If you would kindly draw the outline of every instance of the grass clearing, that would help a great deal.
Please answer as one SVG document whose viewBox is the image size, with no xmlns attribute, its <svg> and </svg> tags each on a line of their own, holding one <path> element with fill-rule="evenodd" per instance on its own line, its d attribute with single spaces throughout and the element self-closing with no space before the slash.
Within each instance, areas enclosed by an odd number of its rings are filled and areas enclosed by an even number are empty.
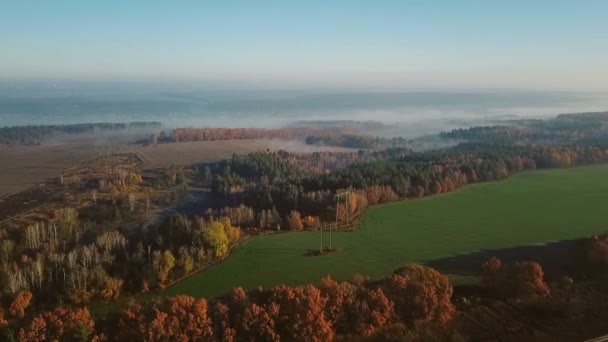
<svg viewBox="0 0 608 342">
<path fill-rule="evenodd" d="M 496 249 L 583 237 L 608 231 L 605 218 L 608 211 L 608 164 L 567 169 L 524 172 L 502 181 L 467 186 L 456 192 L 417 200 L 393 203 L 369 209 L 362 218 L 361 229 L 355 232 L 332 234 L 333 247 L 342 248 L 342 252 L 319 256 L 305 256 L 309 251 L 320 248 L 320 232 L 287 233 L 257 237 L 247 240 L 226 260 L 161 292 L 167 295 L 188 294 L 196 296 L 211 297 L 227 293 L 231 287 L 241 286 L 250 289 L 260 286 L 267 288 L 280 284 L 293 285 L 318 282 L 320 278 L 329 275 L 334 279 L 345 280 L 357 274 L 378 278 L 388 275 L 397 267 L 414 262 L 420 263 L 479 250 Z"/>
</svg>

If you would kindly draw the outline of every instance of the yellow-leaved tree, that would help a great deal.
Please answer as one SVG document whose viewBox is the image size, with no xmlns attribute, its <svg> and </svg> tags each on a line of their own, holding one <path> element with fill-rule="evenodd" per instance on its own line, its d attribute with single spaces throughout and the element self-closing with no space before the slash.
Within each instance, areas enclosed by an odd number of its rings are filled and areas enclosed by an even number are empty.
<svg viewBox="0 0 608 342">
<path fill-rule="evenodd" d="M 203 231 L 203 238 L 206 244 L 211 250 L 215 257 L 220 257 L 226 254 L 231 245 L 237 243 L 240 238 L 240 228 L 232 226 L 229 219 L 225 218 L 219 221 L 213 221 L 208 224 Z"/>
<path fill-rule="evenodd" d="M 216 221 L 212 221 L 203 231 L 203 236 L 204 240 L 208 247 L 212 250 L 215 257 L 220 257 L 224 255 L 228 250 L 229 244 L 229 240 L 222 222 Z"/>
</svg>

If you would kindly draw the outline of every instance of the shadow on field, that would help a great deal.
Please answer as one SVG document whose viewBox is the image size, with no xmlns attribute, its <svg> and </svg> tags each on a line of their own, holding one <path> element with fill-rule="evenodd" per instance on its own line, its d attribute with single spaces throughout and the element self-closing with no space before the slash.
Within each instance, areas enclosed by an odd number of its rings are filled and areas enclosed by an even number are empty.
<svg viewBox="0 0 608 342">
<path fill-rule="evenodd" d="M 426 262 L 426 265 L 436 269 L 442 273 L 472 276 L 479 275 L 481 270 L 481 265 L 487 260 L 493 257 L 497 257 L 506 265 L 522 261 L 535 261 L 541 264 L 545 273 L 546 278 L 550 280 L 558 279 L 565 274 L 572 274 L 575 269 L 575 261 L 579 252 L 577 248 L 582 240 L 579 239 L 575 240 L 566 240 L 550 243 L 543 245 L 534 245 L 522 246 L 492 250 L 483 250 L 470 253 L 437 259 Z"/>
<path fill-rule="evenodd" d="M 289 254 L 299 253 L 301 254 L 306 253 L 309 249 L 289 248 L 245 248 L 233 252 L 236 254 L 254 255 L 265 254 L 275 254 L 279 255 L 284 254 L 284 255 Z"/>
</svg>

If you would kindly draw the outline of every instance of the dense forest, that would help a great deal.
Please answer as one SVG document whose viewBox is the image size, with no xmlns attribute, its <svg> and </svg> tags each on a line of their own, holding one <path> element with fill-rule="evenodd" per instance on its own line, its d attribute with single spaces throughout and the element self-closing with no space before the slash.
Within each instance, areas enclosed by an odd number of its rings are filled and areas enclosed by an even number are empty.
<svg viewBox="0 0 608 342">
<path fill-rule="evenodd" d="M 245 156 L 235 156 L 230 160 L 202 168 L 199 173 L 202 180 L 209 183 L 212 190 L 221 199 L 217 203 L 229 204 L 234 203 L 243 204 L 255 212 L 253 218 L 266 211 L 277 211 L 279 217 L 286 217 L 293 211 L 304 217 L 318 217 L 329 222 L 336 210 L 333 195 L 338 192 L 349 191 L 349 215 L 354 218 L 368 206 L 380 203 L 453 191 L 465 184 L 502 179 L 520 170 L 542 168 L 555 168 L 608 162 L 608 150 L 589 146 L 525 146 L 467 143 L 443 150 L 423 152 L 414 152 L 408 149 L 389 149 L 377 152 L 341 153 L 318 153 L 302 155 L 292 154 L 283 151 L 251 153 Z M 338 207 L 339 220 L 346 216 L 346 208 Z M 281 225 L 281 221 L 271 224 L 260 224 L 257 228 Z M 262 221 L 252 220 L 246 224 L 256 225 Z"/>
<path fill-rule="evenodd" d="M 288 127 L 315 127 L 319 128 L 324 127 L 350 127 L 360 132 L 363 132 L 371 130 L 380 130 L 386 127 L 384 123 L 377 121 L 369 120 L 365 121 L 349 120 L 306 120 L 302 121 L 298 121 L 288 125 Z"/>
<path fill-rule="evenodd" d="M 531 143 L 554 144 L 592 144 L 604 146 L 608 143 L 608 112 L 593 112 L 595 113 L 562 114 L 553 119 L 545 120 L 520 120 L 506 121 L 503 125 L 493 126 L 480 126 L 468 128 L 462 128 L 440 133 L 442 138 L 501 143 Z"/>
<path fill-rule="evenodd" d="M 305 142 L 310 145 L 318 145 L 335 146 L 360 149 L 382 149 L 400 147 L 406 147 L 414 142 L 414 141 L 400 137 L 392 138 L 375 137 L 367 135 L 363 135 L 345 134 L 337 135 L 311 135 L 306 137 Z"/>
<path fill-rule="evenodd" d="M 361 134 L 370 130 L 380 130 L 385 127 L 382 123 L 374 121 L 365 121 L 338 120 L 334 121 L 300 121 L 281 128 L 178 128 L 172 131 L 171 136 L 173 142 L 188 141 L 236 140 L 251 139 L 276 139 L 291 140 L 304 139 L 309 136 L 318 136 L 327 139 L 341 135 L 347 135 L 353 137 L 357 136 L 353 133 Z M 394 142 L 401 141 L 397 138 Z M 360 146 L 352 146 L 357 148 Z"/>
<path fill-rule="evenodd" d="M 95 123 L 63 125 L 40 125 L 22 126 L 0 127 L 0 145 L 39 145 L 44 139 L 54 135 L 63 134 L 89 133 L 131 129 L 157 129 L 161 127 L 161 122 L 131 122 L 129 123 Z"/>
<path fill-rule="evenodd" d="M 320 133 L 331 134 L 338 134 L 344 132 L 349 133 L 352 128 L 344 127 L 313 128 L 311 127 L 295 127 L 293 128 L 278 128 L 274 129 L 260 128 L 179 128 L 172 131 L 171 135 L 173 142 L 196 141 L 231 140 L 256 139 L 282 139 L 286 140 L 295 139 L 302 139 L 308 135 Z"/>
</svg>

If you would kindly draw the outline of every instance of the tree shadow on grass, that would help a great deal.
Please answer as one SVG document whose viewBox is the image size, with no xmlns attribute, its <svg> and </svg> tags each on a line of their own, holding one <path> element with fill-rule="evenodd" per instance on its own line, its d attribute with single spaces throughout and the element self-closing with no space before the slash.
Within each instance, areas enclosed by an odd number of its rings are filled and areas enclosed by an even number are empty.
<svg viewBox="0 0 608 342">
<path fill-rule="evenodd" d="M 293 248 L 284 248 L 280 247 L 274 248 L 270 248 L 246 248 L 240 249 L 234 252 L 234 254 L 251 255 L 269 254 L 278 255 L 305 254 L 309 249 Z"/>
<path fill-rule="evenodd" d="M 555 280 L 566 274 L 572 274 L 576 271 L 575 266 L 575 262 L 579 252 L 578 247 L 582 240 L 578 239 L 576 240 L 566 240 L 539 245 L 530 245 L 492 250 L 483 250 L 432 260 L 425 263 L 428 266 L 436 269 L 442 273 L 447 274 L 473 276 L 480 275 L 481 265 L 487 260 L 493 257 L 497 257 L 505 264 L 510 264 L 523 261 L 535 261 L 541 264 L 545 273 L 546 279 Z"/>
<path fill-rule="evenodd" d="M 342 249 L 334 249 L 330 250 L 327 248 L 322 252 L 318 249 L 287 248 L 278 247 L 274 248 L 247 248 L 238 250 L 234 252 L 234 254 L 249 255 L 271 254 L 272 255 L 294 255 L 315 256 L 319 256 L 333 254 L 338 253 L 342 251 Z"/>
</svg>

